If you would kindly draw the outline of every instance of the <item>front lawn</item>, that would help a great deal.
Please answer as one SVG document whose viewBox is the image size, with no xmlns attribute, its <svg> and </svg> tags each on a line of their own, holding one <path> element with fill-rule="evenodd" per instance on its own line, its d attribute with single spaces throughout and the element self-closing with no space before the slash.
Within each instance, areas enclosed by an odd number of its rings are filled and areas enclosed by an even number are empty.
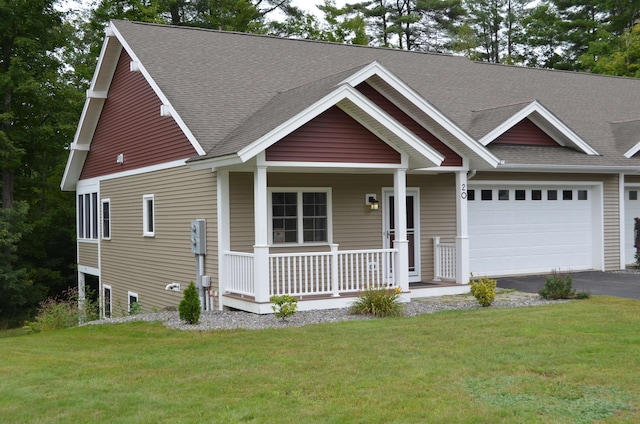
<svg viewBox="0 0 640 424">
<path fill-rule="evenodd" d="M 162 324 L 138 323 L 92 326 L 26 336 L 0 338 L 0 420 L 4 423 L 214 423 L 541 423 L 640 422 L 640 301 L 596 296 L 590 300 L 514 309 L 487 308 L 465 311 L 450 311 L 410 318 L 393 318 L 257 331 L 184 332 L 166 329 Z"/>
</svg>

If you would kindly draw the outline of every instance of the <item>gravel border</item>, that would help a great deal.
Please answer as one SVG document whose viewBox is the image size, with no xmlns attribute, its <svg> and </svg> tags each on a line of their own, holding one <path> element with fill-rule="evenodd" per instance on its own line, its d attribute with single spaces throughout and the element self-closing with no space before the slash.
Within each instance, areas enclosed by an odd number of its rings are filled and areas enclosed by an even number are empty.
<svg viewBox="0 0 640 424">
<path fill-rule="evenodd" d="M 374 317 L 361 315 L 349 315 L 349 308 L 308 311 L 300 311 L 285 321 L 276 318 L 273 314 L 261 315 L 239 311 L 207 311 L 203 312 L 197 325 L 189 325 L 179 319 L 178 312 L 170 312 L 148 313 L 130 316 L 88 322 L 87 325 L 110 324 L 139 321 L 154 322 L 162 322 L 170 329 L 205 331 L 211 330 L 236 329 L 258 330 L 269 328 L 278 328 L 297 327 L 315 324 L 374 319 Z M 404 316 L 413 316 L 447 310 L 462 309 L 476 309 L 481 308 L 477 301 L 470 295 L 453 295 L 449 296 L 422 298 L 415 299 L 405 305 L 405 311 Z M 546 300 L 538 295 L 510 290 L 499 290 L 495 300 L 491 307 L 498 308 L 509 308 L 533 306 L 563 302 Z"/>
</svg>

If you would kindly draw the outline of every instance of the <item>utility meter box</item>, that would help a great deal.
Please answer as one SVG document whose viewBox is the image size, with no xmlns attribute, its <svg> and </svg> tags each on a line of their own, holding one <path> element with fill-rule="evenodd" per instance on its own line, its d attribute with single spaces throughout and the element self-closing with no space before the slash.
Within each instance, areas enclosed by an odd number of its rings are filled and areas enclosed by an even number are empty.
<svg viewBox="0 0 640 424">
<path fill-rule="evenodd" d="M 206 227 L 204 219 L 197 219 L 192 221 L 191 222 L 191 241 L 192 253 L 199 255 L 206 255 Z"/>
</svg>

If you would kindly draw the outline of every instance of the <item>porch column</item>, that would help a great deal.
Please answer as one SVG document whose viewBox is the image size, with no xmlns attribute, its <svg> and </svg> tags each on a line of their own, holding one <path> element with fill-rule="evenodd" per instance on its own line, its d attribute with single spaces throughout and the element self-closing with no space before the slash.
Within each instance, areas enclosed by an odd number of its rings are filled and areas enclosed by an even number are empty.
<svg viewBox="0 0 640 424">
<path fill-rule="evenodd" d="M 222 295 L 226 292 L 227 276 L 227 264 L 225 252 L 230 250 L 230 215 L 229 192 L 229 172 L 225 170 L 216 170 L 217 182 L 217 197 L 218 253 L 218 309 L 223 310 Z"/>
<path fill-rule="evenodd" d="M 78 281 L 77 285 L 78 291 L 78 307 L 80 310 L 84 310 L 85 300 L 85 273 L 83 272 L 78 271 L 77 275 Z M 103 293 L 99 293 L 99 298 L 101 298 Z"/>
<path fill-rule="evenodd" d="M 267 190 L 267 168 L 264 166 L 257 166 L 254 172 L 254 230 L 255 234 L 254 257 L 254 294 L 256 302 L 269 302 L 269 257 L 268 234 L 268 213 Z"/>
<path fill-rule="evenodd" d="M 409 290 L 409 277 L 408 273 L 409 259 L 407 232 L 406 209 L 406 169 L 396 169 L 394 176 L 395 220 L 394 224 L 395 228 L 395 234 L 394 247 L 398 249 L 398 253 L 396 265 L 394 271 L 396 279 L 396 283 L 404 293 Z"/>
<path fill-rule="evenodd" d="M 461 284 L 467 284 L 469 281 L 469 248 L 468 225 L 467 193 L 468 185 L 466 171 L 458 171 L 456 174 L 456 283 Z"/>
</svg>

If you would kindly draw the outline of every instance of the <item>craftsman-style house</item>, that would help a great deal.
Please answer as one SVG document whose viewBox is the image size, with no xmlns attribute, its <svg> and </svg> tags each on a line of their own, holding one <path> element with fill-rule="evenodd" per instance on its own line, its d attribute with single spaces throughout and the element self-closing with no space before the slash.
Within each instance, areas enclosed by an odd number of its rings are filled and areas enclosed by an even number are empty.
<svg viewBox="0 0 640 424">
<path fill-rule="evenodd" d="M 109 26 L 62 181 L 62 189 L 77 192 L 78 272 L 81 289 L 88 275 L 99 279 L 100 300 L 106 317 L 137 304 L 144 310 L 174 306 L 183 298 L 180 291 L 190 280 L 196 281 L 206 308 L 231 307 L 259 313 L 271 312 L 269 297 L 279 293 L 300 297 L 299 309 L 346 307 L 361 288 L 376 284 L 401 288 L 404 301 L 413 297 L 467 292 L 469 274 L 495 276 L 569 270 L 617 270 L 634 261 L 633 218 L 640 215 L 640 80 L 478 63 L 459 57 L 120 21 Z"/>
</svg>

